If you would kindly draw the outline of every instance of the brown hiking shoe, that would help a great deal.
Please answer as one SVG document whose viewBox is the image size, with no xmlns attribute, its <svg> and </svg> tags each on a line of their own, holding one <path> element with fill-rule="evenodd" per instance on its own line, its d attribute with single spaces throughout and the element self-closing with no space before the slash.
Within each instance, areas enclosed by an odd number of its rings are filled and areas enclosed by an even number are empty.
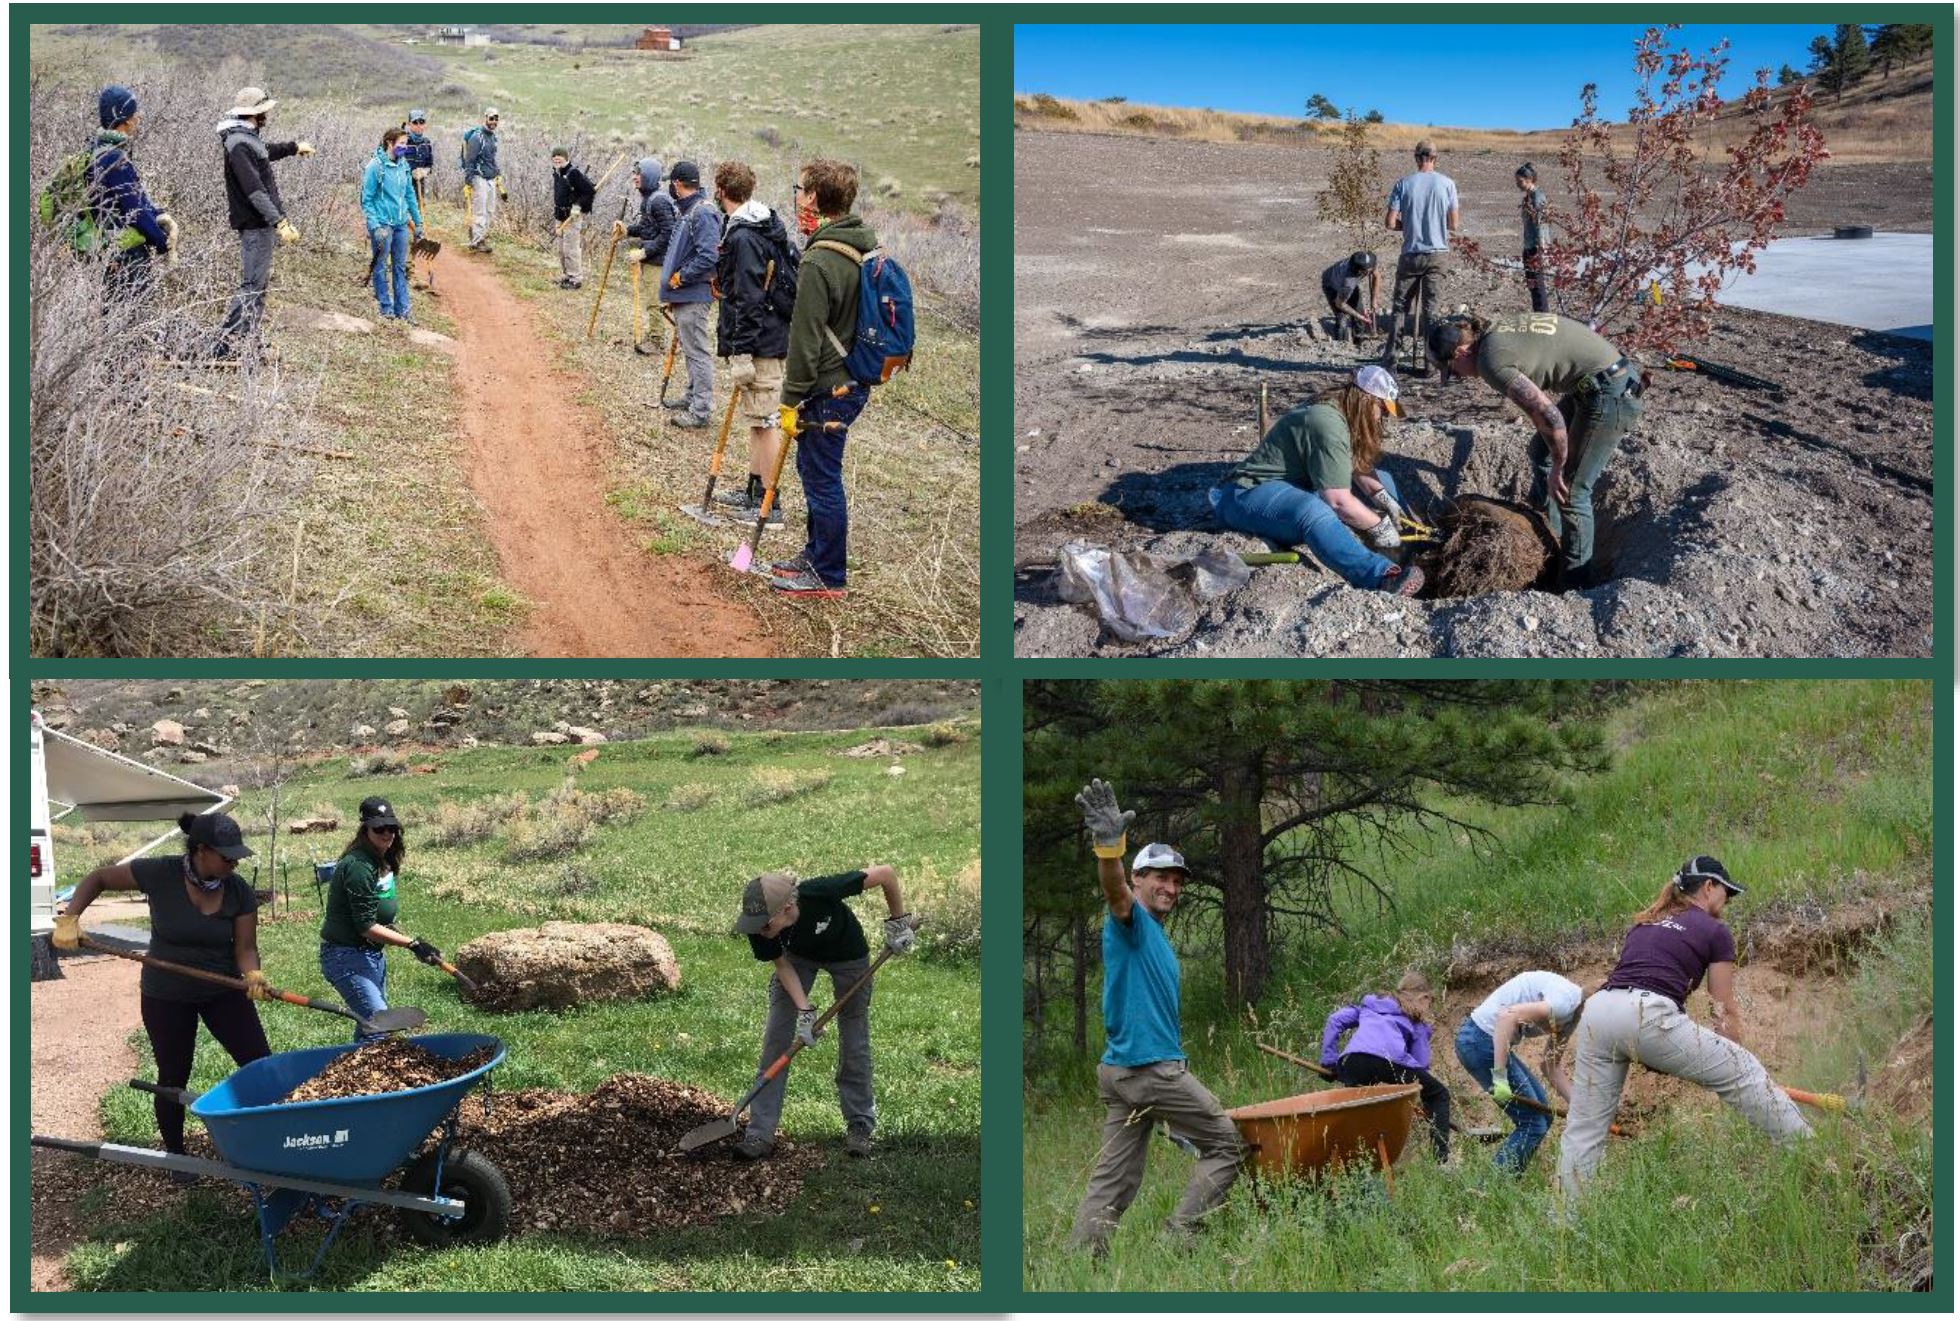
<svg viewBox="0 0 1960 1321">
<path fill-rule="evenodd" d="M 1425 584 L 1425 576 L 1423 570 L 1417 565 L 1392 567 L 1382 582 L 1382 589 L 1402 597 L 1415 597 Z"/>
<path fill-rule="evenodd" d="M 852 1129 L 847 1131 L 844 1144 L 847 1154 L 854 1158 L 869 1158 L 874 1154 L 875 1144 L 871 1133 L 863 1130 Z"/>
</svg>

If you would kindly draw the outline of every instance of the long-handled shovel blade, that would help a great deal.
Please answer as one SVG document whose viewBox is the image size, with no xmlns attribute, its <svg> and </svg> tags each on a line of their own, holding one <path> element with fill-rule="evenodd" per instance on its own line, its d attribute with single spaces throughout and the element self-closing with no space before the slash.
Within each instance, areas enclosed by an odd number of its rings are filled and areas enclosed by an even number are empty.
<svg viewBox="0 0 1960 1321">
<path fill-rule="evenodd" d="M 730 520 L 699 505 L 686 504 L 679 506 L 680 512 L 694 520 L 710 527 L 720 527 L 727 526 Z"/>
<path fill-rule="evenodd" d="M 679 1149 L 683 1152 L 693 1151 L 703 1146 L 734 1136 L 740 1127 L 736 1115 L 730 1115 L 706 1123 L 690 1131 L 679 1141 Z"/>
<path fill-rule="evenodd" d="M 423 1026 L 427 1021 L 426 1012 L 418 1007 L 402 1007 L 383 1010 L 363 1020 L 363 1031 L 387 1034 L 409 1031 Z"/>
</svg>

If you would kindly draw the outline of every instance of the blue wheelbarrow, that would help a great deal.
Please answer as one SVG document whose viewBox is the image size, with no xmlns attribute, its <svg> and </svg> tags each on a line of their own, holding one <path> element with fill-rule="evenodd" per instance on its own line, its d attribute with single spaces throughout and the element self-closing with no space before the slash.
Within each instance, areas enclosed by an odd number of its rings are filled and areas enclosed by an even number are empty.
<svg viewBox="0 0 1960 1321">
<path fill-rule="evenodd" d="M 395 1092 L 291 1103 L 282 1099 L 356 1047 L 351 1044 L 284 1052 L 251 1062 L 202 1095 L 134 1080 L 131 1087 L 183 1103 L 204 1124 L 221 1159 L 210 1160 L 143 1147 L 33 1135 L 31 1144 L 115 1163 L 223 1179 L 250 1189 L 257 1207 L 261 1245 L 271 1274 L 280 1277 L 275 1238 L 300 1213 L 313 1208 L 331 1224 L 307 1271 L 286 1278 L 305 1279 L 316 1272 L 348 1216 L 365 1203 L 397 1208 L 411 1236 L 437 1248 L 501 1240 L 510 1227 L 511 1195 L 501 1172 L 480 1153 L 454 1148 L 461 1102 L 506 1057 L 502 1040 L 485 1034 L 449 1033 L 407 1038 L 417 1046 L 453 1061 L 488 1046 L 494 1057 L 464 1075 L 427 1086 Z M 410 1159 L 438 1127 L 442 1135 L 432 1150 Z M 399 1170 L 403 1175 L 394 1189 L 381 1185 Z"/>
</svg>

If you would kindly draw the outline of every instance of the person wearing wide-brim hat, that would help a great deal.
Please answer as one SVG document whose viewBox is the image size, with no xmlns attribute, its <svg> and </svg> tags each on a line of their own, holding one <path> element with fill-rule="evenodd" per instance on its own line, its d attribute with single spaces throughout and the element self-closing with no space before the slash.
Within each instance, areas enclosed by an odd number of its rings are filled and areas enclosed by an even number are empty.
<svg viewBox="0 0 1960 1321">
<path fill-rule="evenodd" d="M 199 1022 L 240 1067 L 271 1053 L 253 1001 L 267 998 L 267 979 L 259 964 L 255 889 L 236 871 L 240 860 L 253 856 L 236 821 L 225 813 L 185 814 L 178 819 L 186 845 L 182 855 L 145 858 L 97 867 L 79 882 L 64 913 L 56 918 L 52 942 L 58 950 L 77 950 L 81 939 L 80 916 L 102 891 L 140 891 L 147 901 L 150 932 L 148 953 L 161 960 L 245 981 L 242 992 L 145 965 L 140 978 L 140 1013 L 154 1055 L 160 1088 L 182 1088 L 190 1082 Z M 184 1153 L 184 1106 L 158 1095 L 154 1103 L 155 1120 L 166 1151 Z"/>
<path fill-rule="evenodd" d="M 1574 1083 L 1558 1161 L 1558 1179 L 1564 1193 L 1576 1196 L 1599 1163 L 1632 1062 L 1711 1090 L 1761 1132 L 1780 1144 L 1812 1134 L 1790 1097 L 1772 1081 L 1760 1061 L 1743 1046 L 1742 1018 L 1734 993 L 1736 951 L 1733 935 L 1721 918 L 1728 902 L 1744 893 L 1717 858 L 1697 854 L 1664 882 L 1653 904 L 1638 914 L 1622 943 L 1620 959 L 1599 990 L 1585 1001 L 1574 1044 Z M 1712 1030 L 1695 1022 L 1686 1012 L 1686 1001 L 1704 980 L 1716 1010 Z"/>
<path fill-rule="evenodd" d="M 314 147 L 307 141 L 265 142 L 261 136 L 277 101 L 255 86 L 240 89 L 227 116 L 217 127 L 223 153 L 229 224 L 240 235 L 242 280 L 227 309 L 214 353 L 218 357 L 232 357 L 239 339 L 251 340 L 257 333 L 263 310 L 275 244 L 297 244 L 301 234 L 287 217 L 271 164 L 288 157 L 313 155 Z"/>
<path fill-rule="evenodd" d="M 382 797 L 370 797 L 360 803 L 360 826 L 334 867 L 324 908 L 319 959 L 322 974 L 355 1013 L 368 1019 L 387 1008 L 385 950 L 391 946 L 408 949 L 417 959 L 430 966 L 439 966 L 442 952 L 427 941 L 403 933 L 394 926 L 400 917 L 399 874 L 406 848 L 402 828 L 391 804 Z M 378 1039 L 378 1035 L 362 1033 L 357 1024 L 354 1038 L 358 1043 Z"/>
<path fill-rule="evenodd" d="M 814 1045 L 817 1014 L 808 997 L 820 973 L 829 973 L 834 1004 L 869 973 L 869 950 L 863 928 L 845 900 L 873 888 L 883 891 L 888 913 L 883 929 L 884 947 L 896 955 L 908 952 L 917 940 L 894 868 L 879 864 L 857 870 L 799 882 L 790 872 L 771 872 L 753 878 L 746 886 L 732 934 L 747 936 L 756 959 L 774 964 L 758 1079 L 796 1041 Z M 870 984 L 845 1001 L 835 1019 L 840 1046 L 835 1082 L 846 1129 L 845 1149 L 853 1157 L 871 1156 L 876 1119 L 869 1023 Z M 786 1068 L 767 1083 L 752 1101 L 745 1133 L 732 1149 L 739 1159 L 756 1160 L 772 1153 L 789 1076 Z"/>
</svg>

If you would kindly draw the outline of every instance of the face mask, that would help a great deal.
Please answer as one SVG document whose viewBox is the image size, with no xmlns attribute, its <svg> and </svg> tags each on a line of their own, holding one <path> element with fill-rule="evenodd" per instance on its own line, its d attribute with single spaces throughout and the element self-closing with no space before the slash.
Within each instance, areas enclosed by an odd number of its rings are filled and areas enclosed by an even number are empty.
<svg viewBox="0 0 1960 1321">
<path fill-rule="evenodd" d="M 208 879 L 197 874 L 188 857 L 184 861 L 184 869 L 186 877 L 202 891 L 208 893 L 215 892 L 222 888 L 224 881 L 223 877 Z"/>
<path fill-rule="evenodd" d="M 807 237 L 813 235 L 820 226 L 821 218 L 813 204 L 802 200 L 808 194 L 799 194 L 796 215 L 797 227 L 800 233 Z"/>
<path fill-rule="evenodd" d="M 404 159 L 409 153 L 409 149 L 407 146 L 398 144 L 393 150 L 393 155 L 395 159 Z"/>
</svg>

